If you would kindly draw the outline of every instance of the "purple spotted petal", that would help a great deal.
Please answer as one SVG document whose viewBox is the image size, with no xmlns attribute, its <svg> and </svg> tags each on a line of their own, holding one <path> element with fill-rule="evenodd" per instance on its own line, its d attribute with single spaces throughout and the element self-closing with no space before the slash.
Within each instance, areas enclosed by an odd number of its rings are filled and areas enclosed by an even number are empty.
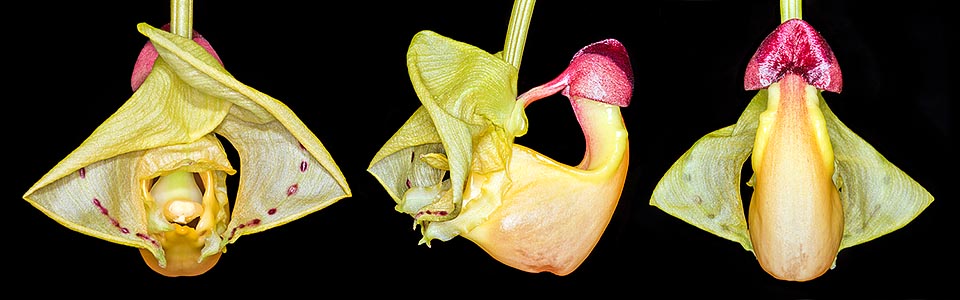
<svg viewBox="0 0 960 300">
<path fill-rule="evenodd" d="M 808 83 L 822 90 L 840 93 L 842 86 L 842 78 L 840 68 L 832 51 L 828 44 L 816 30 L 805 21 L 798 19 L 792 19 L 779 25 L 775 30 L 766 37 L 749 62 L 745 73 L 744 86 L 745 90 L 755 90 L 765 88 L 771 84 L 779 81 L 785 74 L 790 73 L 799 75 Z"/>
<path fill-rule="evenodd" d="M 142 48 L 135 64 L 131 79 L 131 86 L 134 91 L 136 91 L 150 73 L 154 63 L 159 54 L 154 46 L 148 41 L 144 47 Z M 205 38 L 202 37 L 195 29 L 193 32 L 193 40 L 206 50 L 210 54 L 219 61 L 221 65 L 223 64 L 216 52 Z M 169 24 L 165 24 L 161 29 L 169 32 Z"/>
</svg>

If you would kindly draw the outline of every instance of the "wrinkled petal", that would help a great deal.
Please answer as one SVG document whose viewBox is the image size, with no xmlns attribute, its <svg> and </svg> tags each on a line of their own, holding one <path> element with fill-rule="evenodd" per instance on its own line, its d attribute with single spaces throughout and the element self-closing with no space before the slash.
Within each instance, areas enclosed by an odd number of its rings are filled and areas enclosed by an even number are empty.
<svg viewBox="0 0 960 300">
<path fill-rule="evenodd" d="M 80 145 L 28 190 L 23 198 L 50 217 L 69 228 L 104 240 L 139 248 L 148 264 L 160 273 L 170 276 L 197 275 L 212 266 L 225 248 L 224 238 L 233 243 L 242 234 L 262 231 L 288 222 L 320 209 L 350 195 L 350 191 L 339 169 L 320 142 L 284 104 L 239 82 L 226 72 L 207 44 L 177 36 L 142 23 L 137 28 L 149 38 L 157 57 L 148 52 L 145 60 L 154 60 L 149 72 L 130 98 Z M 175 171 L 196 172 L 203 180 L 202 212 L 195 229 L 166 222 L 150 191 L 153 179 Z M 230 216 L 225 177 L 234 172 L 219 141 L 212 133 L 223 135 L 238 149 L 243 167 L 235 209 Z M 135 72 L 131 83 L 137 85 L 142 74 Z M 170 250 L 173 266 L 169 266 L 165 250 Z"/>
<path fill-rule="evenodd" d="M 835 183 L 839 189 L 844 215 L 844 231 L 840 249 L 854 246 L 874 239 L 903 227 L 915 218 L 934 201 L 934 197 L 917 182 L 882 156 L 878 151 L 844 125 L 829 108 L 821 95 L 820 106 L 825 119 L 837 164 L 836 169 Z"/>
<path fill-rule="evenodd" d="M 656 186 L 651 197 L 650 204 L 690 224 L 716 235 L 741 244 L 747 250 L 753 250 L 747 229 L 747 223 L 740 194 L 741 171 L 753 148 L 759 116 L 765 109 L 767 101 L 767 90 L 760 90 L 748 105 L 736 123 L 710 133 L 700 139 L 671 166 Z"/>
<path fill-rule="evenodd" d="M 424 228 L 424 243 L 434 238 L 447 240 L 455 236 L 457 232 L 428 233 L 434 223 L 455 219 L 461 211 L 468 174 L 472 170 L 484 173 L 502 171 L 510 154 L 509 146 L 515 133 L 514 127 L 520 126 L 525 118 L 517 112 L 516 91 L 517 70 L 496 56 L 465 43 L 459 42 L 429 31 L 422 31 L 414 37 L 408 50 L 407 63 L 411 81 L 423 105 L 377 153 L 368 169 L 384 186 L 397 203 L 400 210 L 416 208 L 416 211 L 403 211 L 412 214 Z M 408 189 L 443 185 L 441 180 L 445 171 L 449 172 L 449 188 L 441 191 L 430 204 L 413 206 L 403 199 Z M 419 156 L 431 153 L 444 154 L 448 170 L 440 170 L 423 161 Z"/>
<path fill-rule="evenodd" d="M 159 249 L 157 244 L 146 235 L 146 225 L 142 203 L 131 197 L 138 187 L 135 175 L 135 162 L 144 150 L 194 141 L 213 131 L 227 114 L 230 104 L 192 88 L 178 77 L 172 69 L 162 61 L 158 61 L 141 87 L 112 115 L 99 126 L 94 131 L 83 143 L 60 162 L 28 190 L 22 197 L 50 217 L 71 229 L 113 242 L 141 248 Z M 89 174 L 90 180 L 83 180 L 82 174 Z"/>
<path fill-rule="evenodd" d="M 324 156 L 316 155 L 311 152 L 324 149 L 312 134 L 301 140 L 279 122 L 272 122 L 261 124 L 245 122 L 231 114 L 217 131 L 229 140 L 237 150 L 243 166 L 232 219 L 223 238 L 232 243 L 241 235 L 259 232 L 284 224 L 326 207 L 349 195 L 349 191 L 338 168 L 329 169 L 323 163 Z"/>
<path fill-rule="evenodd" d="M 197 44 L 185 38 L 151 27 L 145 23 L 137 26 L 143 34 L 150 38 L 162 60 L 176 67 L 177 74 L 196 89 L 233 105 L 223 123 L 215 132 L 224 136 L 238 151 L 243 169 L 232 219 L 224 238 L 232 243 L 243 234 L 255 233 L 284 224 L 318 210 L 352 194 L 340 170 L 319 140 L 286 105 L 275 99 L 239 82 L 223 69 L 215 58 Z"/>
</svg>

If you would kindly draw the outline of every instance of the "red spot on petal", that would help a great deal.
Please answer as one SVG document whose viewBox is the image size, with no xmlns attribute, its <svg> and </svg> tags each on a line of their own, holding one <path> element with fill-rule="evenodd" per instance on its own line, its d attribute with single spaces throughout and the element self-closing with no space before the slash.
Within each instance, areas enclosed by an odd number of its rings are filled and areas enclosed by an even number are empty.
<svg viewBox="0 0 960 300">
<path fill-rule="evenodd" d="M 246 224 L 241 224 L 236 228 L 241 228 L 241 229 L 246 227 Z"/>
<path fill-rule="evenodd" d="M 303 160 L 305 161 L 301 161 L 299 168 L 300 172 L 302 173 L 306 171 L 308 167 L 308 165 L 307 161 Z"/>
<path fill-rule="evenodd" d="M 445 216 L 449 213 L 445 211 L 439 211 L 438 210 L 437 215 L 441 216 Z"/>
<path fill-rule="evenodd" d="M 141 233 L 137 233 L 136 236 L 151 243 L 152 244 L 156 247 L 160 247 L 159 243 L 155 240 L 149 236 L 145 234 Z"/>
<path fill-rule="evenodd" d="M 276 213 L 277 209 L 276 208 L 272 208 L 267 211 L 268 215 L 274 215 Z"/>
<path fill-rule="evenodd" d="M 103 215 L 109 215 L 108 211 L 101 203 L 98 198 L 94 198 L 93 200 L 93 204 L 98 208 Z"/>
<path fill-rule="evenodd" d="M 299 148 L 302 150 L 306 151 L 306 150 L 303 144 L 302 143 L 298 143 Z"/>
<path fill-rule="evenodd" d="M 407 179 L 406 182 L 406 186 L 407 188 L 411 188 L 412 185 L 410 179 Z"/>
<path fill-rule="evenodd" d="M 85 168 L 80 168 L 78 171 L 79 175 L 81 179 L 85 179 L 85 177 L 86 173 Z"/>
<path fill-rule="evenodd" d="M 122 227 L 120 229 L 122 233 L 127 234 L 130 232 L 128 228 Z"/>
<path fill-rule="evenodd" d="M 287 190 L 286 193 L 288 197 L 293 195 L 297 193 L 298 191 L 298 184 L 294 184 L 287 188 Z"/>
<path fill-rule="evenodd" d="M 248 224 L 252 225 L 250 226 L 255 226 L 260 224 L 261 220 L 259 219 L 255 219 L 251 220 Z"/>
</svg>

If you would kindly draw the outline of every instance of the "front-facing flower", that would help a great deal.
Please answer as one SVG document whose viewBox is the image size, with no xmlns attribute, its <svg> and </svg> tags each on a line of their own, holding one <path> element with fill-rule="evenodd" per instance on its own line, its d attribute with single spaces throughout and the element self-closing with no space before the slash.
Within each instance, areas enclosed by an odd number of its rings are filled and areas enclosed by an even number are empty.
<svg viewBox="0 0 960 300">
<path fill-rule="evenodd" d="M 70 229 L 112 242 L 139 248 L 145 261 L 157 272 L 167 276 L 189 276 L 203 274 L 216 263 L 227 244 L 235 242 L 241 235 L 259 232 L 290 222 L 352 195 L 339 169 L 315 135 L 281 102 L 239 82 L 226 71 L 208 42 L 196 32 L 191 39 L 140 23 L 138 30 L 150 39 L 138 59 L 132 79 L 134 94 L 78 147 L 29 189 L 23 198 L 47 215 Z M 227 197 L 226 177 L 237 173 L 231 164 L 219 137 L 225 138 L 237 151 L 241 164 L 239 186 L 232 208 Z"/>
</svg>

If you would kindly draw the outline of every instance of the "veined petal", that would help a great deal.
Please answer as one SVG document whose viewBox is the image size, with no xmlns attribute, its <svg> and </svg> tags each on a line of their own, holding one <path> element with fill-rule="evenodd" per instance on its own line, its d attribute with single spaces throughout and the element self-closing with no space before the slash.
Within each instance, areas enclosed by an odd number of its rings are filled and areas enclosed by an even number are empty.
<svg viewBox="0 0 960 300">
<path fill-rule="evenodd" d="M 445 171 L 431 167 L 419 158 L 422 154 L 443 153 L 442 143 L 431 119 L 425 108 L 421 106 L 385 144 L 376 154 L 367 169 L 384 187 L 388 193 L 399 205 L 403 200 L 404 193 L 412 186 L 431 186 L 441 181 Z"/>
<path fill-rule="evenodd" d="M 765 89 L 759 91 L 743 112 L 736 123 L 708 134 L 700 139 L 671 166 L 654 189 L 650 204 L 690 224 L 716 235 L 741 244 L 747 250 L 753 249 L 747 229 L 747 223 L 739 191 L 741 172 L 744 163 L 750 155 L 753 148 L 759 117 L 766 107 L 768 93 Z"/>
<path fill-rule="evenodd" d="M 235 114 L 230 114 L 216 132 L 224 136 L 237 149 L 242 165 L 238 190 L 231 220 L 224 235 L 225 239 L 232 243 L 243 234 L 251 234 L 279 226 L 331 205 L 341 199 L 350 196 L 350 191 L 338 169 L 315 136 L 289 130 L 279 121 L 258 124 L 245 121 Z M 329 168 L 325 161 L 334 168 Z"/>
<path fill-rule="evenodd" d="M 479 135 L 490 126 L 503 127 L 513 111 L 516 94 L 517 70 L 502 60 L 474 46 L 453 40 L 430 31 L 423 31 L 414 36 L 407 54 L 407 64 L 412 84 L 421 102 L 433 121 L 449 161 L 452 196 L 452 211 L 443 203 L 424 209 L 446 211 L 445 215 L 426 215 L 427 220 L 436 221 L 448 220 L 456 217 L 462 204 L 463 192 Z"/>
<path fill-rule="evenodd" d="M 190 40 L 142 23 L 137 28 L 152 41 L 163 61 L 169 62 L 180 77 L 196 89 L 233 105 L 229 111 L 230 115 L 216 131 L 228 139 L 240 154 L 242 169 L 239 189 L 232 220 L 225 237 L 231 243 L 243 234 L 256 233 L 297 219 L 351 195 L 348 185 L 339 168 L 319 140 L 287 106 L 281 102 L 238 81 L 223 69 L 219 62 L 198 44 Z"/>
<path fill-rule="evenodd" d="M 435 237 L 446 241 L 460 231 L 447 232 L 438 236 L 430 233 L 429 226 L 456 218 L 461 210 L 469 172 L 490 173 L 504 170 L 510 154 L 512 139 L 525 125 L 517 120 L 516 91 L 517 70 L 498 57 L 470 45 L 453 40 L 430 31 L 422 31 L 413 38 L 407 54 L 407 64 L 411 81 L 422 105 L 376 155 L 368 168 L 398 204 L 398 210 L 411 214 L 423 228 L 425 244 Z M 404 195 L 413 187 L 417 199 L 404 200 Z M 441 181 L 448 170 L 449 181 Z M 431 193 L 435 194 L 434 200 L 426 199 Z"/>
<path fill-rule="evenodd" d="M 917 182 L 882 156 L 879 152 L 842 123 L 830 109 L 820 95 L 819 105 L 826 123 L 833 148 L 837 174 L 834 179 L 835 183 L 840 190 L 840 196 L 844 213 L 844 231 L 840 249 L 854 246 L 874 239 L 903 227 L 915 218 L 933 202 L 934 197 Z"/>
<path fill-rule="evenodd" d="M 25 193 L 23 198 L 52 218 L 71 229 L 116 243 L 143 248 L 158 249 L 159 245 L 147 235 L 142 202 L 132 200 L 133 189 L 137 188 L 135 173 L 136 161 L 143 150 L 195 141 L 213 131 L 227 114 L 230 104 L 200 92 L 181 81 L 163 61 L 157 61 L 152 72 L 137 91 L 112 115 L 106 120 L 78 147 L 46 174 Z"/>
<path fill-rule="evenodd" d="M 163 251 L 158 241 L 149 235 L 144 204 L 138 193 L 140 186 L 136 176 L 137 164 L 143 151 L 132 151 L 88 163 L 47 183 L 35 186 L 23 197 L 30 203 L 52 219 L 72 230 L 111 242 L 134 247 L 148 249 L 162 258 Z"/>
<path fill-rule="evenodd" d="M 78 147 L 39 180 L 23 197 L 28 198 L 36 190 L 53 182 L 92 163 L 129 152 L 194 141 L 211 132 L 217 127 L 228 111 L 230 104 L 193 89 L 178 78 L 164 62 L 157 61 L 154 70 L 141 87 L 112 115 L 106 120 Z"/>
</svg>

